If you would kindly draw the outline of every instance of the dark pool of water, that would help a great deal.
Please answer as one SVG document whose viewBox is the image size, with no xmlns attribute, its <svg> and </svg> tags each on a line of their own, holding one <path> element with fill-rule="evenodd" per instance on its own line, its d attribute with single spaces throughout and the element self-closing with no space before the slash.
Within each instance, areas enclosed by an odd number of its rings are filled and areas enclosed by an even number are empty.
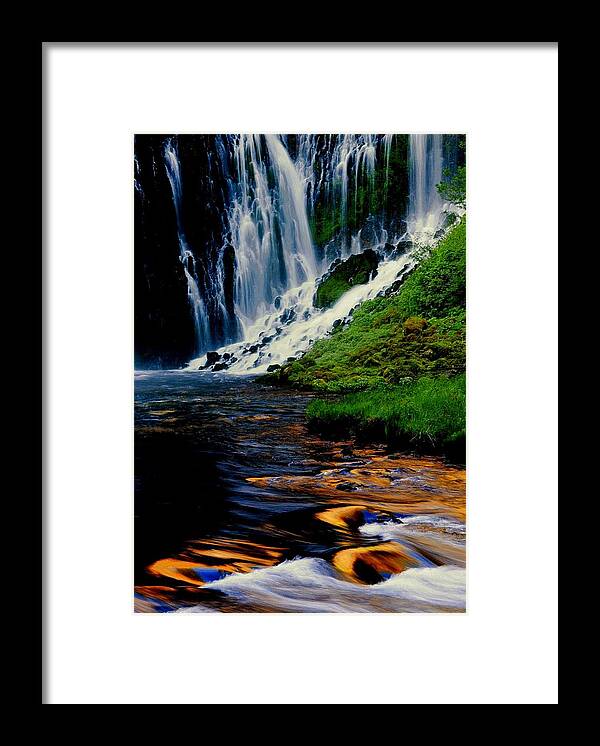
<svg viewBox="0 0 600 746">
<path fill-rule="evenodd" d="M 312 507 L 313 502 L 296 496 L 287 501 L 278 493 L 255 487 L 247 481 L 247 477 L 315 473 L 333 445 L 310 436 L 304 425 L 304 411 L 311 395 L 260 385 L 251 378 L 198 373 L 151 372 L 135 374 L 135 583 L 147 582 L 145 568 L 155 559 L 178 552 L 190 540 L 217 535 L 256 539 L 265 532 L 261 528 L 270 518 Z"/>
</svg>

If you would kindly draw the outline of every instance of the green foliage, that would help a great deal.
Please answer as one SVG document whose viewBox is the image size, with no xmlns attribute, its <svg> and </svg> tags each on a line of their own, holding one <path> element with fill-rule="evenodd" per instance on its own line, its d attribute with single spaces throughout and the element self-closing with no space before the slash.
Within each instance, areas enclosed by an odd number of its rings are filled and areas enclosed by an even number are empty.
<svg viewBox="0 0 600 746">
<path fill-rule="evenodd" d="M 369 438 L 381 438 L 394 445 L 410 446 L 427 451 L 442 451 L 458 459 L 464 458 L 465 431 L 465 374 L 450 378 L 442 377 L 435 378 L 423 377 L 415 381 L 396 386 L 389 386 L 346 395 L 339 401 L 313 400 L 306 409 L 309 426 L 323 433 L 347 436 L 353 434 Z"/>
<path fill-rule="evenodd" d="M 398 383 L 404 379 L 424 376 L 457 374 L 465 370 L 465 249 L 466 225 L 463 219 L 405 281 L 397 295 L 377 298 L 363 303 L 355 312 L 349 325 L 315 344 L 303 357 L 284 366 L 266 379 L 299 387 L 331 392 L 352 391 Z"/>
<path fill-rule="evenodd" d="M 406 280 L 397 298 L 398 311 L 406 317 L 413 315 L 421 315 L 427 318 L 445 316 L 465 307 L 466 270 L 466 220 L 462 219 L 432 252 L 430 257 L 421 263 L 416 271 Z"/>
<path fill-rule="evenodd" d="M 368 249 L 361 253 L 351 256 L 334 267 L 317 288 L 314 304 L 317 308 L 326 308 L 332 305 L 348 290 L 353 286 L 367 283 L 378 264 L 379 259 L 377 253 L 372 250 Z"/>
<path fill-rule="evenodd" d="M 317 203 L 314 214 L 310 219 L 310 226 L 314 242 L 317 246 L 322 247 L 326 245 L 336 234 L 342 228 L 342 218 L 340 210 L 333 205 L 321 203 Z"/>
<path fill-rule="evenodd" d="M 460 166 L 452 176 L 447 171 L 445 174 L 448 178 L 436 185 L 441 196 L 444 200 L 455 204 L 459 206 L 464 207 L 466 203 L 466 166 Z"/>
</svg>

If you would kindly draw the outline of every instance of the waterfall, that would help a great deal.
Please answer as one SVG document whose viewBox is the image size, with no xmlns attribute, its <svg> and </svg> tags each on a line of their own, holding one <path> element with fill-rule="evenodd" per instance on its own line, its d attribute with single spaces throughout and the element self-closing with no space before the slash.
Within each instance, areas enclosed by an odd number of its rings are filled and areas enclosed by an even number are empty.
<svg viewBox="0 0 600 746">
<path fill-rule="evenodd" d="M 280 138 L 275 135 L 235 135 L 228 138 L 234 161 L 233 175 L 230 179 L 231 205 L 228 211 L 228 229 L 226 238 L 233 247 L 236 261 L 235 306 L 244 328 L 265 312 L 277 297 L 291 288 L 316 277 L 318 268 L 306 210 L 304 185 Z"/>
<path fill-rule="evenodd" d="M 314 215 L 316 203 L 319 199 L 333 210 L 339 210 L 341 231 L 346 231 L 348 227 L 350 209 L 357 215 L 359 186 L 364 182 L 370 185 L 375 174 L 377 146 L 381 143 L 385 143 L 385 136 L 357 134 L 323 135 L 305 134 L 298 136 L 298 153 L 295 164 L 304 181 L 305 187 L 305 199 L 309 214 Z M 349 240 L 346 236 L 345 249 L 349 249 Z M 353 193 L 353 203 L 348 202 Z"/>
<path fill-rule="evenodd" d="M 219 349 L 225 367 L 234 373 L 263 372 L 271 365 L 282 364 L 306 351 L 314 341 L 327 336 L 333 325 L 349 318 L 354 307 L 382 293 L 413 266 L 415 259 L 411 250 L 388 256 L 390 243 L 416 246 L 431 245 L 438 239 L 445 206 L 439 196 L 437 186 L 442 177 L 442 135 L 410 135 L 408 157 L 409 183 L 407 231 L 392 239 L 385 227 L 371 235 L 370 245 L 384 257 L 375 276 L 369 283 L 351 288 L 329 309 L 315 309 L 313 300 L 321 268 L 315 256 L 309 225 L 319 202 L 340 213 L 342 234 L 347 231 L 351 210 L 356 213 L 359 187 L 366 190 L 372 185 L 379 152 L 385 176 L 384 195 L 387 191 L 393 135 L 297 135 L 293 146 L 277 136 L 239 135 L 231 139 L 235 157 L 235 174 L 231 182 L 233 200 L 229 215 L 229 239 L 235 248 L 237 265 L 236 304 L 243 321 L 243 340 Z M 344 237 L 342 256 L 364 250 L 360 228 L 355 234 Z M 190 362 L 190 367 L 195 369 L 206 365 L 206 356 Z"/>
<path fill-rule="evenodd" d="M 195 368 L 209 350 L 230 350 L 231 357 L 245 357 L 228 366 L 232 370 L 258 370 L 304 351 L 313 341 L 327 334 L 334 320 L 345 317 L 352 306 L 384 290 L 410 261 L 410 255 L 391 261 L 390 246 L 432 245 L 438 236 L 446 208 L 436 188 L 442 179 L 443 135 L 298 134 L 294 135 L 231 134 L 210 136 L 169 136 L 160 144 L 175 214 L 179 254 L 195 329 L 197 357 L 189 364 Z M 334 258 L 343 258 L 368 248 L 374 248 L 384 257 L 376 280 L 348 292 L 334 308 L 324 311 L 313 308 L 312 301 L 318 280 Z M 135 188 L 143 195 L 140 166 L 135 158 Z M 158 178 L 153 160 L 153 179 Z M 259 349 L 254 357 L 246 351 Z"/>
<path fill-rule="evenodd" d="M 433 238 L 441 223 L 444 206 L 436 186 L 442 179 L 442 135 L 412 134 L 409 140 L 409 184 L 410 182 L 408 225 L 407 231 L 411 239 L 418 244 L 429 244 Z"/>
<path fill-rule="evenodd" d="M 165 167 L 171 187 L 176 216 L 177 228 L 181 262 L 187 283 L 187 292 L 192 311 L 196 335 L 196 344 L 199 352 L 204 351 L 212 341 L 211 331 L 205 304 L 199 288 L 199 281 L 196 268 L 196 259 L 187 242 L 183 226 L 182 213 L 182 189 L 180 168 L 178 156 L 172 140 L 165 141 L 164 151 Z"/>
</svg>

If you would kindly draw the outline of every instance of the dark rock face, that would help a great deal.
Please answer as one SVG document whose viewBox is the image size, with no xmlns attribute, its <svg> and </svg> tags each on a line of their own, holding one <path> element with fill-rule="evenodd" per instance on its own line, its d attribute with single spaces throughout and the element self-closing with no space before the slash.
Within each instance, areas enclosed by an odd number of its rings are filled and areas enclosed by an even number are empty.
<svg viewBox="0 0 600 746">
<path fill-rule="evenodd" d="M 152 136 L 136 137 L 135 202 L 135 367 L 177 367 L 188 361 L 195 351 L 195 331 L 187 297 L 187 284 L 181 263 L 176 220 L 170 185 L 163 162 L 163 138 Z"/>
<path fill-rule="evenodd" d="M 351 256 L 344 260 L 337 260 L 333 262 L 328 273 L 322 278 L 317 288 L 313 304 L 318 308 L 326 308 L 331 306 L 346 292 L 353 286 L 366 283 L 376 275 L 377 269 L 381 256 L 371 248 Z"/>
<path fill-rule="evenodd" d="M 215 347 L 238 339 L 238 325 L 234 312 L 235 253 L 232 246 L 222 247 L 223 217 L 228 199 L 228 186 L 217 156 L 217 138 L 213 135 L 136 135 L 135 140 L 135 202 L 134 209 L 135 231 L 135 367 L 179 367 L 199 353 L 184 268 L 181 262 L 177 218 L 164 158 L 165 143 L 170 139 L 176 148 L 180 170 L 182 191 L 180 219 L 184 229 L 186 242 L 195 257 L 199 286 L 206 308 Z M 217 300 L 210 286 L 218 265 L 222 270 L 225 309 Z"/>
</svg>

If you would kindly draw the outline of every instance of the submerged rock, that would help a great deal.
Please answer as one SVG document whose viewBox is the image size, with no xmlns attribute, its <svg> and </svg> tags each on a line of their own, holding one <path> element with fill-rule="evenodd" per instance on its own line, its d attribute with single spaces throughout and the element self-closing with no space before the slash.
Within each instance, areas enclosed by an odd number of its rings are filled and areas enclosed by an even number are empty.
<svg viewBox="0 0 600 746">
<path fill-rule="evenodd" d="M 391 574 L 397 574 L 411 568 L 420 566 L 418 561 L 409 547 L 394 541 L 394 543 L 385 543 L 364 547 L 359 547 L 344 549 L 336 553 L 333 558 L 334 567 L 354 580 L 366 584 L 374 584 L 382 581 Z"/>
<path fill-rule="evenodd" d="M 351 482 L 340 482 L 335 486 L 336 490 L 345 491 L 354 491 L 358 489 L 357 485 Z"/>
</svg>

